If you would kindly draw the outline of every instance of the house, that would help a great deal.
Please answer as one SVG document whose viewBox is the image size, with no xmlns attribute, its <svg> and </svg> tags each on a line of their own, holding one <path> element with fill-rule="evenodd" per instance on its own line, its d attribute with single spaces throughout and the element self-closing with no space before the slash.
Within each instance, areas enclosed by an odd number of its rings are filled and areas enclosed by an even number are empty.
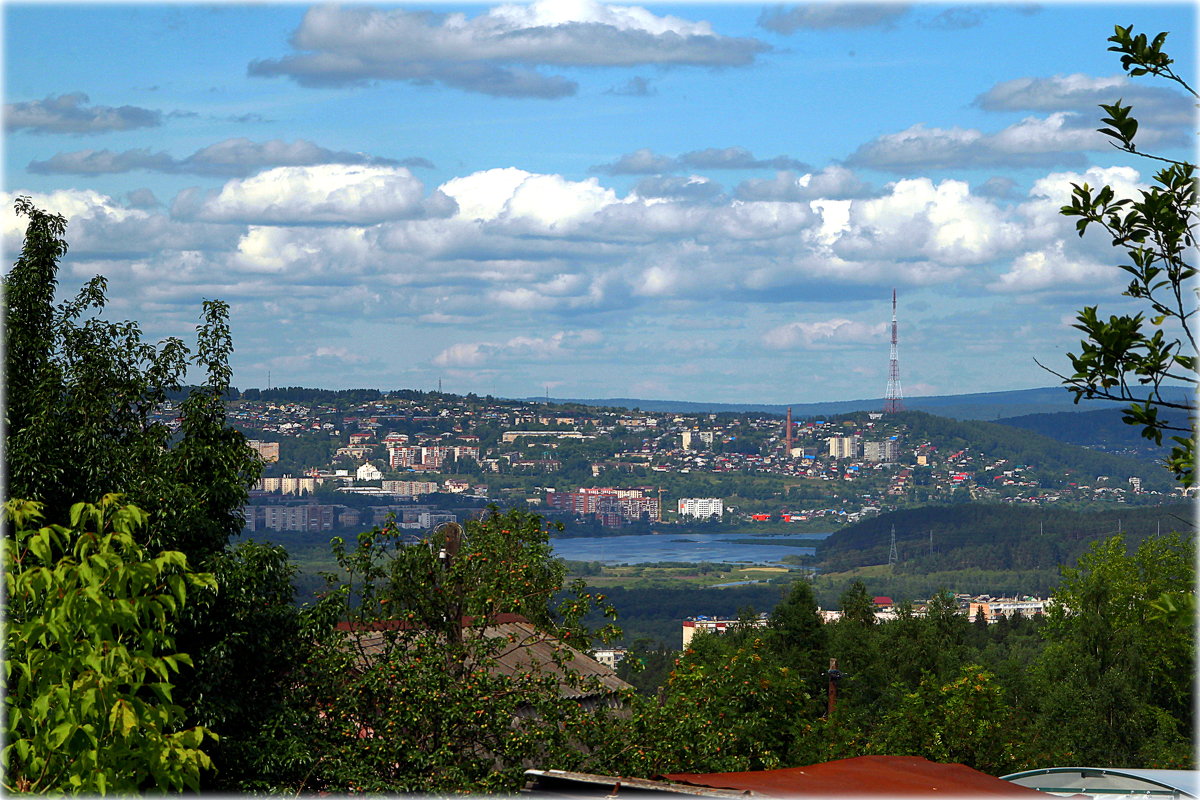
<svg viewBox="0 0 1200 800">
<path fill-rule="evenodd" d="M 480 630 L 474 619 L 464 617 L 461 622 L 464 638 L 473 635 L 481 635 L 493 641 L 496 647 L 488 665 L 493 674 L 514 675 L 536 671 L 557 677 L 559 697 L 574 700 L 586 709 L 605 707 L 618 708 L 623 704 L 622 695 L 634 687 L 617 677 L 614 669 L 601 663 L 551 636 L 540 631 L 524 615 L 504 613 L 498 615 Z M 357 653 L 357 662 L 363 670 L 391 647 L 402 646 L 403 635 L 394 632 L 414 629 L 401 621 L 381 621 L 368 626 L 346 622 L 338 623 L 337 630 L 345 633 Z"/>
</svg>

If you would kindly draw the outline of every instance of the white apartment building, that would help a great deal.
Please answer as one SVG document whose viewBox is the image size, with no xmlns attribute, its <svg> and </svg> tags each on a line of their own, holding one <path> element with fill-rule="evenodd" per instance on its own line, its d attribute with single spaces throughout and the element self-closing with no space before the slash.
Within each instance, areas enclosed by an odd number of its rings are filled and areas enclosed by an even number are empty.
<svg viewBox="0 0 1200 800">
<path fill-rule="evenodd" d="M 703 631 L 714 634 L 723 634 L 728 630 L 741 625 L 752 627 L 766 627 L 768 623 L 768 616 L 764 614 L 757 619 L 748 621 L 743 621 L 733 618 L 712 618 L 700 616 L 683 620 L 682 637 L 683 646 L 685 650 L 696 633 Z"/>
<path fill-rule="evenodd" d="M 714 432 L 710 430 L 696 431 L 685 430 L 681 434 L 681 439 L 682 449 L 687 450 L 693 449 L 696 442 L 699 441 L 711 446 L 714 440 Z"/>
<path fill-rule="evenodd" d="M 982 598 L 970 601 L 965 610 L 969 618 L 974 620 L 978 612 L 982 611 L 985 619 L 990 623 L 998 621 L 1000 617 L 1012 617 L 1016 612 L 1026 618 L 1045 613 L 1050 600 L 1035 598 Z"/>
<path fill-rule="evenodd" d="M 680 498 L 678 502 L 678 515 L 683 516 L 688 516 L 705 519 L 715 516 L 719 518 L 723 516 L 723 500 L 719 498 Z"/>
<path fill-rule="evenodd" d="M 450 513 L 422 511 L 418 518 L 418 523 L 421 528 L 429 529 L 443 523 L 452 523 L 457 522 L 457 515 Z"/>
<path fill-rule="evenodd" d="M 838 459 L 851 459 L 859 457 L 860 453 L 860 437 L 857 435 L 849 436 L 835 436 L 831 437 L 827 440 L 828 446 L 828 454 L 832 457 Z"/>
<path fill-rule="evenodd" d="M 615 670 L 619 663 L 627 655 L 627 650 L 623 648 L 604 648 L 595 650 L 591 653 L 591 657 L 598 662 Z"/>
</svg>

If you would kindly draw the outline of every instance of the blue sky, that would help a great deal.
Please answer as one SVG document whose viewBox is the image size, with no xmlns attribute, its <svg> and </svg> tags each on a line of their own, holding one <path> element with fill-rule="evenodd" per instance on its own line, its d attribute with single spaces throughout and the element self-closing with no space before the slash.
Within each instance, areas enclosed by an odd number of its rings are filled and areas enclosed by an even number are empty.
<svg viewBox="0 0 1200 800">
<path fill-rule="evenodd" d="M 1178 4 L 624 4 L 579 0 L 543 0 L 526 5 L 4 4 L 4 249 L 11 261 L 23 229 L 10 210 L 17 194 L 71 218 L 61 284 L 72 288 L 96 273 L 109 277 L 111 316 L 139 320 L 149 337 L 190 336 L 204 298 L 222 298 L 232 306 L 235 384 L 430 389 L 509 396 L 612 397 L 782 403 L 882 397 L 887 383 L 891 291 L 899 296 L 901 379 L 907 396 L 1026 388 L 1055 382 L 1033 360 L 1065 370 L 1075 310 L 1094 303 L 1110 314 L 1126 307 L 1116 255 L 1099 233 L 1080 239 L 1057 211 L 1080 180 L 1133 192 L 1151 178 L 1153 164 L 1115 152 L 1098 134 L 1099 103 L 1125 98 L 1141 121 L 1143 149 L 1190 158 L 1195 146 L 1194 105 L 1183 93 L 1154 78 L 1125 78 L 1106 41 L 1116 23 L 1153 35 L 1164 30 L 1179 73 L 1195 76 L 1195 8 Z"/>
</svg>

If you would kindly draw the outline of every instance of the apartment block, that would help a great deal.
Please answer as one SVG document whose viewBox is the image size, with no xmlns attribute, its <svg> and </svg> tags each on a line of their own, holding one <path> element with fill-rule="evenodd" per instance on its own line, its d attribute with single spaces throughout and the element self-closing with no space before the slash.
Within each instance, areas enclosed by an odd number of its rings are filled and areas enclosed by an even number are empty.
<svg viewBox="0 0 1200 800">
<path fill-rule="evenodd" d="M 647 514 L 650 519 L 657 519 L 661 516 L 658 498 L 644 496 L 643 489 L 580 488 L 577 492 L 548 492 L 546 496 L 546 507 L 579 515 L 596 515 L 605 526 L 616 527 L 627 521 L 634 521 Z"/>
<path fill-rule="evenodd" d="M 715 516 L 719 518 L 723 515 L 723 500 L 718 498 L 681 498 L 678 502 L 678 515 L 683 516 L 688 516 L 705 519 Z"/>
<path fill-rule="evenodd" d="M 246 527 L 252 531 L 262 530 L 316 532 L 334 530 L 337 507 L 332 505 L 305 504 L 301 505 L 250 506 L 246 508 Z"/>
<path fill-rule="evenodd" d="M 440 489 L 435 482 L 419 481 L 385 480 L 381 484 L 384 492 L 403 497 L 415 497 L 436 492 Z"/>
<path fill-rule="evenodd" d="M 254 452 L 266 463 L 274 463 L 279 461 L 280 457 L 280 444 L 277 442 L 270 442 L 255 440 L 249 440 L 247 443 Z"/>
<path fill-rule="evenodd" d="M 898 462 L 900 450 L 898 442 L 894 438 L 882 441 L 869 441 L 862 443 L 863 457 L 867 462 L 891 464 Z"/>
<path fill-rule="evenodd" d="M 831 437 L 827 440 L 828 446 L 828 455 L 836 459 L 852 459 L 860 457 L 860 437 L 857 435 L 849 436 L 835 436 Z"/>
<path fill-rule="evenodd" d="M 295 495 L 306 493 L 315 493 L 319 479 L 312 477 L 297 477 L 289 475 L 279 477 L 269 477 L 258 479 L 253 488 L 259 491 Z"/>
</svg>

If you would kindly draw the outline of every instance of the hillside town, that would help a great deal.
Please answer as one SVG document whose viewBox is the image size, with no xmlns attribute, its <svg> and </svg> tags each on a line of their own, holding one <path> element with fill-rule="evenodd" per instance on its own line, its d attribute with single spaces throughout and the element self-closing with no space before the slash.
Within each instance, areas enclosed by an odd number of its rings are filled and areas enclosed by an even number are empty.
<svg viewBox="0 0 1200 800">
<path fill-rule="evenodd" d="M 1017 504 L 1084 502 L 1156 504 L 1179 496 L 1146 480 L 1156 472 L 1149 463 L 1140 474 L 1085 474 L 1081 469 L 1056 473 L 1044 465 L 1021 463 L 950 435 L 939 438 L 915 429 L 911 415 L 860 412 L 827 419 L 792 420 L 765 413 L 668 413 L 402 391 L 355 403 L 340 397 L 328 401 L 290 402 L 247 398 L 228 401 L 230 420 L 244 432 L 265 465 L 245 513 L 249 530 L 304 531 L 343 530 L 379 524 L 391 514 L 401 527 L 426 529 L 492 503 L 531 507 L 552 520 L 585 520 L 608 530 L 644 523 L 818 524 L 825 530 L 916 503 L 988 500 Z M 160 420 L 174 425 L 176 408 L 169 403 L 160 408 Z"/>
</svg>

